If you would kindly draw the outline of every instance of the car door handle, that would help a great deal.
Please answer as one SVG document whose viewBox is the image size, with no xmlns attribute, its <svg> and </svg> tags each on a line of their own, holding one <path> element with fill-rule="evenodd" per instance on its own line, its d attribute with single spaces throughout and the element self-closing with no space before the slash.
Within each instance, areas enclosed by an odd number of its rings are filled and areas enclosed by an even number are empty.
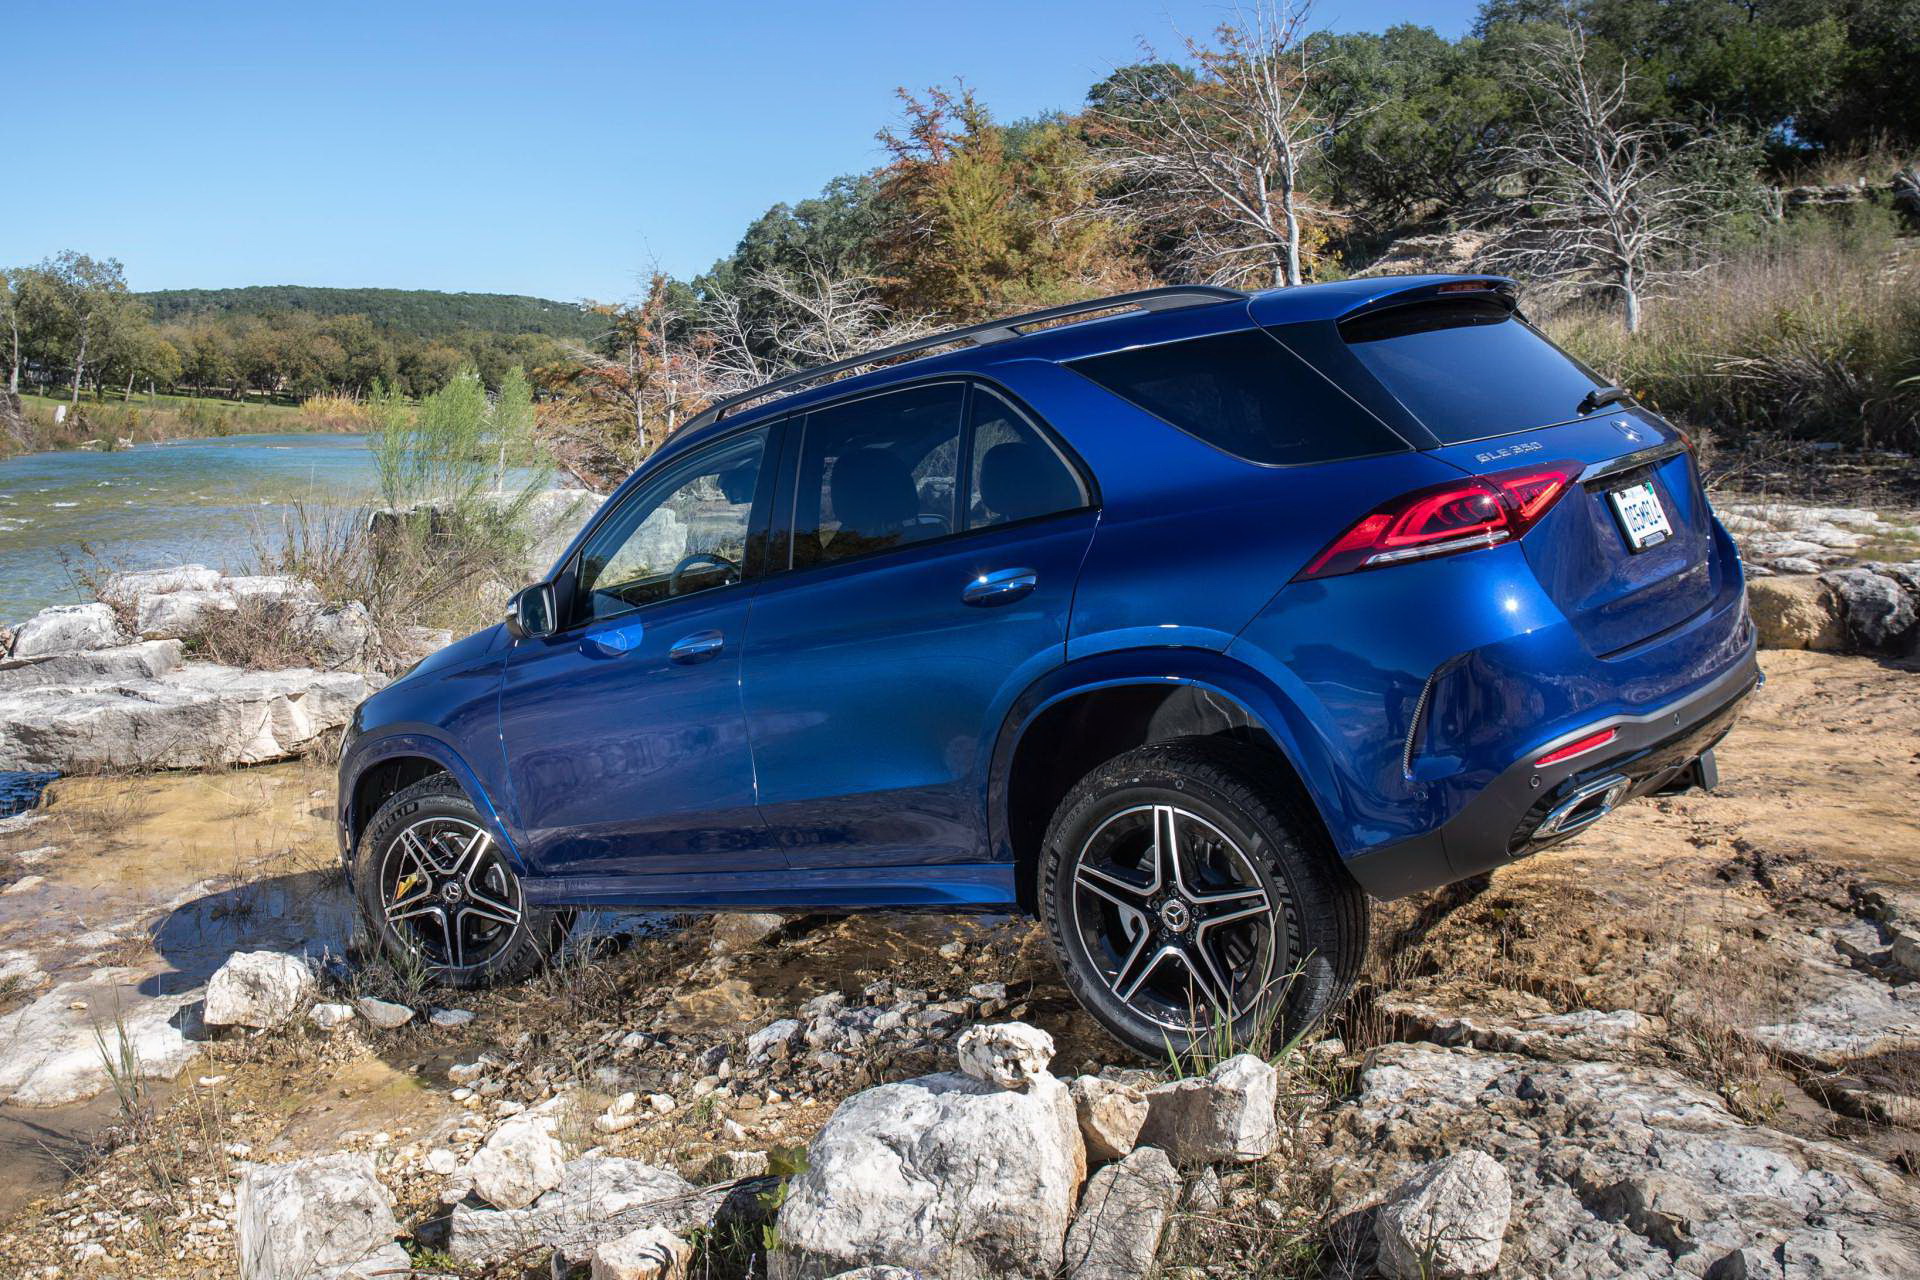
<svg viewBox="0 0 1920 1280">
<path fill-rule="evenodd" d="M 963 601 L 969 605 L 984 606 L 1000 605 L 1013 602 L 1032 592 L 1037 585 L 1037 573 L 1031 568 L 1009 568 L 982 574 L 968 583 L 962 594 Z"/>
<path fill-rule="evenodd" d="M 724 648 L 724 636 L 720 631 L 710 630 L 691 634 L 679 640 L 668 651 L 668 658 L 676 663 L 691 664 L 706 661 L 718 656 Z"/>
</svg>

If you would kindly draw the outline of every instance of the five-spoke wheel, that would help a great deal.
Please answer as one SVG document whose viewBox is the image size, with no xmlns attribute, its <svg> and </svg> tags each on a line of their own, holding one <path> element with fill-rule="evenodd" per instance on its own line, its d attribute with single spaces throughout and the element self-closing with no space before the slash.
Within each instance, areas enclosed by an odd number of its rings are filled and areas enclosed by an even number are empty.
<svg viewBox="0 0 1920 1280">
<path fill-rule="evenodd" d="M 437 774 L 392 796 L 374 815 L 360 841 L 353 880 L 360 905 L 382 948 L 399 964 L 439 984 L 468 988 L 526 975 L 561 945 L 569 921 L 566 916 L 528 906 L 517 874 L 470 801 L 450 776 Z"/>
<path fill-rule="evenodd" d="M 1322 830 L 1284 792 L 1274 771 L 1283 765 L 1239 744 L 1190 739 L 1131 751 L 1098 768 L 1072 790 L 1057 809 L 1040 860 L 1042 907 L 1068 983 L 1089 1011 L 1119 1038 L 1149 1055 L 1234 1044 L 1249 1047 L 1303 1028 L 1325 1014 L 1352 982 L 1364 953 L 1367 920 L 1364 896 L 1332 854 Z"/>
</svg>

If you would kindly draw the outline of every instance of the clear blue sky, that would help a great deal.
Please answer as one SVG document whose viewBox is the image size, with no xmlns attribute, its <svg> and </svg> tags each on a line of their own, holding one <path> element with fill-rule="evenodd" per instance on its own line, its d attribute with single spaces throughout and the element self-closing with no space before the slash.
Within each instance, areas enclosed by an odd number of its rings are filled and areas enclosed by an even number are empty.
<svg viewBox="0 0 1920 1280">
<path fill-rule="evenodd" d="M 134 289 L 281 283 L 512 292 L 566 299 L 627 297 L 652 261 L 681 276 L 707 268 L 773 202 L 805 198 L 833 177 L 878 163 L 874 132 L 897 117 L 893 90 L 967 78 L 1001 120 L 1079 105 L 1088 85 L 1137 56 L 1140 37 L 1174 49 L 1176 29 L 1204 32 L 1227 12 L 1217 0 L 977 0 L 967 4 L 849 3 L 470 3 L 95 3 L 88 0 L 10 0 L 5 9 L 9 181 L 0 201 L 0 263 L 32 262 L 65 247 L 122 259 Z M 1316 19 L 1339 30 L 1374 29 L 1412 20 L 1456 36 L 1473 20 L 1472 0 L 1320 0 Z"/>
</svg>

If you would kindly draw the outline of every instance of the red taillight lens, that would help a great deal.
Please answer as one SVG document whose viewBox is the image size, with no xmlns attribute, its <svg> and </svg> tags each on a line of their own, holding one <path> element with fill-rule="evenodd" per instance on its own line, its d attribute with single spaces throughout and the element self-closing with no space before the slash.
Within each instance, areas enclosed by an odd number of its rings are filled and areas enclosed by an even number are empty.
<svg viewBox="0 0 1920 1280">
<path fill-rule="evenodd" d="M 1514 469 L 1415 491 L 1371 511 L 1331 542 L 1296 578 L 1321 578 L 1400 562 L 1490 547 L 1525 534 L 1575 483 L 1582 467 L 1570 461 Z"/>
<path fill-rule="evenodd" d="M 1544 755 L 1533 762 L 1535 768 L 1543 767 L 1570 759 L 1611 743 L 1617 736 L 1617 729 L 1609 728 L 1586 736 Z"/>
</svg>

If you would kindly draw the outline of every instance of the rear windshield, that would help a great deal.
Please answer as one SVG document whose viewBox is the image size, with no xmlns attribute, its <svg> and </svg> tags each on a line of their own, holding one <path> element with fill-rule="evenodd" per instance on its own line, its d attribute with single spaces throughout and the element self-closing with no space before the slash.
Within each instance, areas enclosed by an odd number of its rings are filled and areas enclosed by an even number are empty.
<svg viewBox="0 0 1920 1280">
<path fill-rule="evenodd" d="M 1123 351 L 1072 362 L 1071 366 L 1103 387 L 1207 443 L 1249 461 L 1270 465 L 1295 465 L 1331 461 L 1403 450 L 1409 447 L 1379 421 L 1263 331 L 1242 331 Z"/>
<path fill-rule="evenodd" d="M 1350 350 L 1375 377 L 1444 444 L 1461 443 L 1577 418 L 1577 405 L 1597 384 L 1592 375 L 1495 300 L 1463 299 L 1413 304 L 1362 315 L 1341 323 L 1340 332 Z"/>
</svg>

